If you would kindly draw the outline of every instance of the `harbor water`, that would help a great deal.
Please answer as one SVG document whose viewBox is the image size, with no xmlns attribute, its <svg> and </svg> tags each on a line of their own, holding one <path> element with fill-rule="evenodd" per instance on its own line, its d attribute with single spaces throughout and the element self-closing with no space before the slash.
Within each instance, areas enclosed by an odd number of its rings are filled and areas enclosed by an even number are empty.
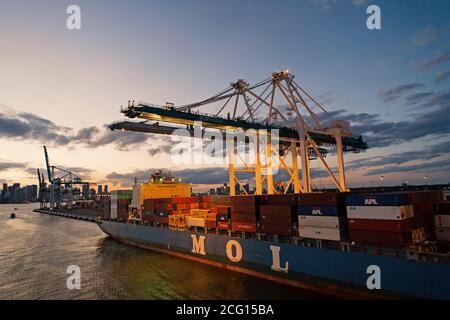
<svg viewBox="0 0 450 320">
<path fill-rule="evenodd" d="M 322 295 L 285 286 L 234 272 L 228 271 L 163 254 L 127 246 L 109 238 L 93 223 L 36 213 L 32 212 L 39 204 L 24 204 L 22 205 L 0 205 L 0 299 L 216 299 L 220 300 L 231 299 L 327 299 L 326 292 Z M 67 271 L 69 266 L 79 266 L 81 273 L 81 290 L 69 290 L 66 283 L 70 275 Z M 11 213 L 15 213 L 16 219 L 10 219 Z"/>
</svg>

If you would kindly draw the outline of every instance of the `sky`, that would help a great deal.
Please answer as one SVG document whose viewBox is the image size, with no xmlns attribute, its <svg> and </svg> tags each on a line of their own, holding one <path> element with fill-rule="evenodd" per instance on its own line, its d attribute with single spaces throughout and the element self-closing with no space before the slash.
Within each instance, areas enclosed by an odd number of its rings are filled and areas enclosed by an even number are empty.
<svg viewBox="0 0 450 320">
<path fill-rule="evenodd" d="M 43 144 L 48 147 L 52 164 L 67 168 L 91 180 L 116 186 L 129 185 L 135 177 L 144 181 L 154 169 L 165 168 L 198 186 L 224 183 L 229 178 L 225 167 L 176 165 L 171 161 L 166 139 L 160 136 L 107 131 L 106 124 L 125 118 L 119 111 L 131 99 L 159 104 L 169 101 L 181 105 L 204 99 L 227 87 L 231 81 L 242 78 L 254 83 L 266 78 L 275 70 L 288 69 L 296 75 L 296 80 L 322 103 L 332 117 L 350 121 L 353 133 L 367 139 L 370 149 L 364 153 L 346 155 L 347 179 L 351 187 L 380 184 L 380 176 L 384 176 L 384 184 L 419 183 L 427 176 L 429 183 L 449 183 L 450 178 L 450 3 L 446 0 L 398 0 L 376 1 L 354 0 L 299 0 L 265 1 L 172 0 L 168 1 L 70 0 L 11 1 L 1 0 L 0 8 L 0 182 L 36 183 L 35 169 L 44 167 Z M 81 8 L 81 30 L 68 30 L 66 8 L 73 3 Z M 381 30 L 368 30 L 366 8 L 373 3 L 381 8 Z M 332 185 L 329 179 L 320 174 L 312 180 L 316 186 Z M 320 170 L 320 164 L 312 163 L 313 169 Z"/>
</svg>

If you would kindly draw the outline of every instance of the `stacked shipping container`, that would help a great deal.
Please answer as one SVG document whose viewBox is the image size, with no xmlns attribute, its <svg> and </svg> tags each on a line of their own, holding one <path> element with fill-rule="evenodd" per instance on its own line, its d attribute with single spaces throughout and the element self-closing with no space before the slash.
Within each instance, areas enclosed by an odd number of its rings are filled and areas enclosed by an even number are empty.
<svg viewBox="0 0 450 320">
<path fill-rule="evenodd" d="M 341 241 L 346 238 L 345 225 L 345 214 L 344 199 L 342 194 L 332 193 L 318 193 L 314 194 L 300 194 L 297 199 L 298 226 L 298 233 L 300 237 L 314 239 L 336 241 Z"/>
<path fill-rule="evenodd" d="M 257 221 L 259 218 L 259 203 L 260 197 L 256 196 L 235 196 L 231 198 L 231 227 L 232 231 L 256 233 L 257 229 Z"/>
<path fill-rule="evenodd" d="M 375 245 L 401 247 L 410 246 L 433 238 L 433 210 L 432 201 L 438 196 L 430 192 L 398 192 L 396 193 L 380 193 L 348 195 L 346 199 L 349 233 L 350 240 L 354 242 Z"/>
<path fill-rule="evenodd" d="M 261 196 L 260 204 L 260 223 L 261 233 L 266 234 L 286 236 L 293 236 L 293 225 L 295 224 L 296 208 L 297 201 L 296 196 L 291 194 L 292 195 L 271 195 Z"/>
<path fill-rule="evenodd" d="M 116 190 L 111 192 L 111 199 L 110 216 L 112 219 L 127 220 L 128 216 L 128 208 L 131 203 L 133 192 L 132 190 Z"/>
<path fill-rule="evenodd" d="M 440 202 L 435 204 L 435 213 L 434 220 L 436 229 L 435 230 L 437 240 L 439 245 L 440 245 L 447 249 L 450 249 L 450 202 Z"/>
</svg>

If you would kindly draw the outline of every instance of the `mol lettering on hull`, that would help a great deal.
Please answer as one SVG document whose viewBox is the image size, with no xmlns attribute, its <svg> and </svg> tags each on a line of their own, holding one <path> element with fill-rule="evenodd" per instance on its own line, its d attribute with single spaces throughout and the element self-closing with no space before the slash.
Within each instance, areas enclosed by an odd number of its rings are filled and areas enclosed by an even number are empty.
<svg viewBox="0 0 450 320">
<path fill-rule="evenodd" d="M 243 249 L 238 240 L 228 240 L 226 244 L 226 255 L 229 260 L 234 263 L 241 262 L 243 255 Z M 285 263 L 285 267 L 281 267 L 280 254 L 281 248 L 278 246 L 270 245 L 269 247 L 272 253 L 272 264 L 271 269 L 275 271 L 281 272 L 288 273 L 288 268 L 289 264 L 287 260 Z M 205 256 L 207 253 L 205 250 L 205 236 L 201 236 L 197 237 L 195 234 L 191 234 L 192 242 L 192 248 L 191 252 L 197 254 Z"/>
</svg>

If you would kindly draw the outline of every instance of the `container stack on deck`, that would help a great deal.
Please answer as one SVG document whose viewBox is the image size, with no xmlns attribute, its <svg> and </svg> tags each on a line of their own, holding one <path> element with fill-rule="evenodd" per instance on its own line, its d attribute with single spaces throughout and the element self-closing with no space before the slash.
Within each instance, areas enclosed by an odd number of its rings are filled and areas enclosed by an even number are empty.
<svg viewBox="0 0 450 320">
<path fill-rule="evenodd" d="M 110 214 L 111 198 L 109 195 L 100 195 L 97 199 L 95 206 L 97 212 L 97 216 L 106 218 L 110 218 Z"/>
<path fill-rule="evenodd" d="M 305 238 L 324 240 L 337 241 L 345 240 L 346 236 L 346 225 L 345 221 L 346 216 L 344 204 L 344 197 L 342 194 L 332 193 L 317 193 L 315 194 L 304 194 L 298 195 L 297 204 L 298 202 L 298 233 L 300 237 Z"/>
<path fill-rule="evenodd" d="M 257 233 L 257 222 L 259 219 L 259 214 L 260 196 L 235 196 L 231 198 L 231 230 L 235 232 L 246 232 Z"/>
<path fill-rule="evenodd" d="M 113 219 L 123 220 L 127 220 L 128 216 L 128 208 L 131 203 L 133 192 L 132 190 L 116 190 L 111 192 L 111 196 L 110 217 Z"/>
<path fill-rule="evenodd" d="M 450 251 L 450 202 L 446 202 L 442 191 L 417 191 L 411 192 L 368 193 L 324 193 L 246 196 L 223 196 L 181 197 L 150 199 L 143 199 L 141 221 L 159 226 L 169 227 L 174 230 L 207 231 L 259 234 L 264 237 L 280 236 L 288 238 L 297 236 L 301 239 L 323 240 L 335 242 L 348 241 L 356 244 L 398 248 L 415 248 L 425 251 L 433 251 L 436 243 Z M 97 208 L 100 216 L 121 221 L 127 221 L 128 209 L 132 196 L 132 191 L 128 190 L 112 191 L 110 202 L 107 197 L 98 199 Z"/>
<path fill-rule="evenodd" d="M 446 251 L 450 250 L 450 202 L 440 202 L 435 204 L 435 214 L 434 218 L 436 230 L 435 231 L 438 245 Z"/>
<path fill-rule="evenodd" d="M 297 200 L 295 195 L 289 194 L 291 195 L 267 195 L 261 197 L 260 214 L 260 229 L 261 233 L 265 234 L 285 236 L 292 236 L 294 224 L 296 223 L 296 208 Z"/>
<path fill-rule="evenodd" d="M 231 197 L 227 196 L 213 196 L 209 197 L 209 201 L 211 212 L 216 213 L 216 220 L 217 228 L 221 230 L 229 230 L 231 226 L 230 227 L 231 215 Z"/>
<path fill-rule="evenodd" d="M 380 193 L 347 195 L 346 200 L 350 240 L 354 242 L 381 246 L 404 247 L 419 244 L 426 241 L 433 240 L 434 235 L 433 228 L 433 204 L 434 198 L 438 195 L 431 192 L 399 192 L 397 193 Z"/>
</svg>

